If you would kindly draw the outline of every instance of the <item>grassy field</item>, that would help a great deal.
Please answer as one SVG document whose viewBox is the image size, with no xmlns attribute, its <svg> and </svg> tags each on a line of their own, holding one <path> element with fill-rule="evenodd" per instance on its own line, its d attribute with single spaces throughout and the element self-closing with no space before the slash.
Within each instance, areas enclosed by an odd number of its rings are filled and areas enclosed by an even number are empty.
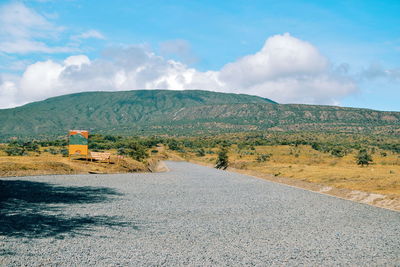
<svg viewBox="0 0 400 267">
<path fill-rule="evenodd" d="M 388 195 L 396 195 L 400 196 L 400 155 L 387 151 L 377 151 L 372 155 L 373 161 L 371 165 L 362 167 L 356 164 L 355 157 L 357 153 L 353 152 L 343 157 L 337 157 L 330 154 L 317 151 L 306 145 L 293 146 L 283 145 L 276 146 L 255 146 L 253 150 L 241 150 L 236 146 L 232 146 L 229 150 L 229 157 L 230 167 L 242 170 L 247 170 L 263 174 L 270 174 L 277 177 L 285 177 L 297 180 L 316 183 L 337 188 L 343 188 Z M 195 153 L 191 153 L 181 154 L 182 157 L 205 163 L 212 164 L 216 161 L 218 149 L 214 148 L 206 152 L 206 156 L 200 156 Z M 256 159 L 262 154 L 270 154 L 271 156 L 264 162 L 260 162 Z"/>
<path fill-rule="evenodd" d="M 80 156 L 75 156 L 70 159 L 61 155 L 53 155 L 47 152 L 41 152 L 40 154 L 31 152 L 24 156 L 8 156 L 2 151 L 0 151 L 0 176 L 25 176 L 38 175 L 61 174 L 74 174 L 97 173 L 113 173 L 136 172 L 148 171 L 148 167 L 146 163 L 136 161 L 127 157 L 118 160 L 116 156 L 112 156 L 110 163 L 106 162 L 88 161 Z"/>
</svg>

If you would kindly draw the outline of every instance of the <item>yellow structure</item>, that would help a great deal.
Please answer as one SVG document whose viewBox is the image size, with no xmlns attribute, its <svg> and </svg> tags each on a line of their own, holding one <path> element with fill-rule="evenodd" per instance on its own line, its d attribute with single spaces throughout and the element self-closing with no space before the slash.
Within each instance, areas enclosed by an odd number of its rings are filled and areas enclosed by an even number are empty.
<svg viewBox="0 0 400 267">
<path fill-rule="evenodd" d="M 83 155 L 87 156 L 88 154 L 88 131 L 80 130 L 70 130 L 69 133 L 69 155 Z"/>
</svg>

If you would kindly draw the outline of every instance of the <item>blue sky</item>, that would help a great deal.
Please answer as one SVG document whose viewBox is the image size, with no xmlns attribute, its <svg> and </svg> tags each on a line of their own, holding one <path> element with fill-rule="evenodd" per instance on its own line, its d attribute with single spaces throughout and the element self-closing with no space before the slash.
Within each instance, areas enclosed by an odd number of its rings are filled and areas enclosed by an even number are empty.
<svg viewBox="0 0 400 267">
<path fill-rule="evenodd" d="M 86 90 L 107 90 L 154 89 L 162 87 L 169 89 L 199 89 L 256 94 L 286 103 L 331 104 L 347 106 L 400 111 L 400 5 L 400 1 L 201 1 L 105 1 L 44 0 L 40 1 L 0 1 L 2 15 L 11 15 L 0 23 L 0 98 L 0 107 L 9 107 L 61 94 Z M 11 16 L 15 11 L 24 16 Z"/>
</svg>

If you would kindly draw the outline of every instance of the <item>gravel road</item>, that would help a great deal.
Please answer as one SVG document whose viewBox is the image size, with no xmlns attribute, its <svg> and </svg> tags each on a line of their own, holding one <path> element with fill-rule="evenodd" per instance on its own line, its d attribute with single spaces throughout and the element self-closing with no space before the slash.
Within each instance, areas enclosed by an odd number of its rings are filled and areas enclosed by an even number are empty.
<svg viewBox="0 0 400 267">
<path fill-rule="evenodd" d="M 181 162 L 166 162 L 171 172 L 138 174 L 49 176 L 0 179 L 0 265 L 9 266 L 203 266 L 272 266 L 400 266 L 400 213 L 339 199 L 246 176 Z"/>
</svg>

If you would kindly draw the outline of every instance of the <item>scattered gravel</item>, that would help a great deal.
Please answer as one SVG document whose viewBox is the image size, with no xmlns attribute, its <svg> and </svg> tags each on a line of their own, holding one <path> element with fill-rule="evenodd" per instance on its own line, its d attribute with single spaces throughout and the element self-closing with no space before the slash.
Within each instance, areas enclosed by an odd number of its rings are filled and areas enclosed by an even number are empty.
<svg viewBox="0 0 400 267">
<path fill-rule="evenodd" d="M 0 179 L 0 266 L 178 266 L 182 265 L 205 266 L 235 265 L 266 266 L 277 265 L 362 266 L 379 265 L 400 266 L 400 213 L 340 199 L 259 179 L 182 162 L 166 162 L 171 172 L 134 174 L 50 176 Z"/>
</svg>

